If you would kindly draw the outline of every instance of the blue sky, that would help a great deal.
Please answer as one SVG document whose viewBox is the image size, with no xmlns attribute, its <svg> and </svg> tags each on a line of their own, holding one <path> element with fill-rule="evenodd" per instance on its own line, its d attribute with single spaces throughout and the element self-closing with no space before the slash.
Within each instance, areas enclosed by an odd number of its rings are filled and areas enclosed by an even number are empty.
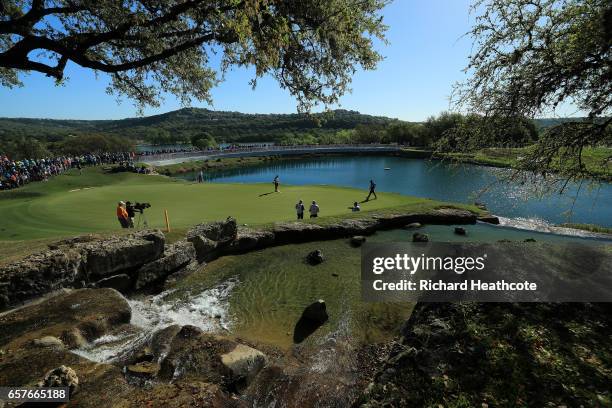
<svg viewBox="0 0 612 408">
<path fill-rule="evenodd" d="M 387 46 L 379 45 L 378 49 L 386 57 L 375 71 L 359 72 L 354 76 L 351 93 L 342 98 L 340 107 L 370 114 L 381 115 L 419 122 L 450 107 L 448 100 L 453 83 L 464 78 L 462 70 L 466 64 L 472 41 L 461 36 L 469 30 L 474 17 L 469 15 L 469 0 L 396 0 L 384 10 L 385 23 L 389 26 Z M 116 119 L 135 116 L 137 111 L 132 102 L 124 99 L 119 105 L 114 97 L 105 93 L 107 78 L 101 73 L 97 79 L 94 73 L 71 64 L 67 70 L 68 84 L 59 87 L 50 79 L 37 73 L 22 76 L 25 87 L 9 89 L 0 87 L 0 116 L 7 117 L 69 118 L 80 119 Z M 235 69 L 227 75 L 225 82 L 213 90 L 213 107 L 194 100 L 192 106 L 252 113 L 292 113 L 296 111 L 296 102 L 287 92 L 281 89 L 271 77 L 258 81 L 258 86 L 254 92 L 247 82 L 253 77 L 252 71 L 245 69 Z M 160 108 L 144 110 L 145 115 L 167 112 L 181 107 L 174 97 L 168 95 Z"/>
</svg>

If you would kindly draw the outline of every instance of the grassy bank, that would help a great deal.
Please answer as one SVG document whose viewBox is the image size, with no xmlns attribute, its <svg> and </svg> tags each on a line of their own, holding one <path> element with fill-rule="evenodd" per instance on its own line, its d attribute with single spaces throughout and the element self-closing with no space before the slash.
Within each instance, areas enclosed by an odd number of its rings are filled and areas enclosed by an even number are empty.
<svg viewBox="0 0 612 408">
<path fill-rule="evenodd" d="M 482 149 L 474 153 L 456 153 L 436 154 L 436 158 L 447 159 L 459 162 L 470 163 L 498 167 L 519 168 L 519 160 L 529 155 L 534 147 L 530 147 L 520 148 L 490 148 Z M 604 166 L 603 163 L 612 157 L 612 149 L 608 148 L 586 148 L 583 152 L 583 162 L 587 170 L 602 180 L 612 180 L 612 168 Z M 560 170 L 564 167 L 562 162 L 557 162 L 553 167 Z"/>
<path fill-rule="evenodd" d="M 200 170 L 209 171 L 213 170 L 228 169 L 250 166 L 262 165 L 273 161 L 286 160 L 290 160 L 290 158 L 285 158 L 277 156 L 259 156 L 257 157 L 236 157 L 200 160 L 188 161 L 171 165 L 159 166 L 154 166 L 158 173 L 170 176 L 192 172 L 196 172 Z"/>
<path fill-rule="evenodd" d="M 604 227 L 592 224 L 569 223 L 564 223 L 559 225 L 561 227 L 576 229 L 597 233 L 612 234 L 612 228 Z"/>
<path fill-rule="evenodd" d="M 222 184 L 214 183 L 196 184 L 162 176 L 142 175 L 129 173 L 107 174 L 100 167 L 83 170 L 82 176 L 73 171 L 44 183 L 33 183 L 21 189 L 0 193 L 0 239 L 13 241 L 63 237 L 87 233 L 99 233 L 120 231 L 115 214 L 116 203 L 120 200 L 128 201 L 149 202 L 153 206 L 144 212 L 151 228 L 164 228 L 164 209 L 168 210 L 172 228 L 181 230 L 201 222 L 223 219 L 229 216 L 235 217 L 240 224 L 263 225 L 295 218 L 294 204 L 301 199 L 308 203 L 315 199 L 321 207 L 320 217 L 342 217 L 352 215 L 349 208 L 353 201 L 363 201 L 367 192 L 354 189 L 329 186 L 282 186 L 281 193 L 273 193 L 272 184 Z M 395 210 L 424 212 L 442 206 L 441 202 L 389 193 L 381 193 L 378 199 L 362 204 L 362 212 Z M 471 206 L 460 206 L 465 208 L 476 209 Z"/>
</svg>

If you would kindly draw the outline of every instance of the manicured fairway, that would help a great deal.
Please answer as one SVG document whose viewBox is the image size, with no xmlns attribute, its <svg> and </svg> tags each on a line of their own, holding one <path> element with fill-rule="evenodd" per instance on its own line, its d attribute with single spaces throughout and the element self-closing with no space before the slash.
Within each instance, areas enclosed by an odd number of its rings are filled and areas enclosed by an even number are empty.
<svg viewBox="0 0 612 408">
<path fill-rule="evenodd" d="M 82 233 L 119 230 L 115 214 L 116 203 L 120 200 L 128 201 L 150 202 L 152 207 L 145 211 L 150 227 L 163 228 L 163 210 L 168 209 L 172 228 L 186 228 L 200 222 L 224 219 L 229 216 L 235 217 L 240 224 L 253 225 L 295 219 L 294 206 L 299 199 L 305 200 L 307 209 L 310 201 L 315 200 L 320 204 L 321 216 L 338 216 L 351 214 L 349 206 L 355 201 L 363 201 L 367 191 L 327 186 L 281 186 L 281 193 L 273 193 L 272 184 L 195 184 L 158 176 L 127 174 L 104 174 L 101 169 L 86 169 L 81 176 L 76 171 L 53 179 L 48 182 L 31 184 L 21 189 L 0 193 L 0 240 L 24 240 L 75 235 Z M 378 199 L 361 204 L 364 211 L 400 206 L 413 206 L 417 209 L 431 208 L 439 203 L 427 200 L 386 193 L 381 193 Z"/>
</svg>

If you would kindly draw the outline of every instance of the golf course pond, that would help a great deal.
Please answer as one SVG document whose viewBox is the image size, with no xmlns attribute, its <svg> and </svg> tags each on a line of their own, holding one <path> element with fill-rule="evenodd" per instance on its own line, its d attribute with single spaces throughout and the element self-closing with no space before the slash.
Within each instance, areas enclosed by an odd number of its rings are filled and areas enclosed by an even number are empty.
<svg viewBox="0 0 612 408">
<path fill-rule="evenodd" d="M 278 174 L 282 184 L 299 185 L 313 185 L 322 184 L 356 188 L 367 190 L 369 179 L 374 179 L 380 192 L 391 192 L 451 202 L 472 203 L 476 201 L 485 203 L 490 211 L 501 218 L 502 224 L 521 228 L 546 230 L 552 224 L 571 223 L 594 224 L 607 227 L 612 226 L 612 184 L 603 182 L 592 187 L 570 183 L 563 194 L 551 194 L 541 197 L 533 187 L 514 182 L 496 182 L 500 176 L 507 175 L 512 170 L 467 164 L 455 165 L 445 162 L 387 156 L 344 157 L 340 156 L 274 161 L 261 165 L 230 169 L 222 169 L 205 172 L 206 181 L 218 183 L 253 183 L 270 182 Z M 176 176 L 189 180 L 195 180 L 196 173 L 187 173 Z M 581 193 L 576 197 L 579 188 Z"/>
</svg>

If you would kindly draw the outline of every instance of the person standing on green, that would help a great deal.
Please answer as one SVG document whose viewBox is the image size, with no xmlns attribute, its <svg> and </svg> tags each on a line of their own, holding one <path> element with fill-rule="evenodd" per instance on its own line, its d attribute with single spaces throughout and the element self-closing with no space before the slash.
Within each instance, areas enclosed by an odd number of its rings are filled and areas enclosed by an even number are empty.
<svg viewBox="0 0 612 408">
<path fill-rule="evenodd" d="M 304 218 L 304 215 L 305 207 L 302 200 L 299 200 L 299 201 L 295 206 L 297 217 L 298 220 Z"/>
<path fill-rule="evenodd" d="M 370 182 L 369 193 L 366 199 L 366 201 L 369 201 L 370 197 L 373 193 L 374 196 L 374 199 L 377 199 L 377 196 L 375 192 L 376 185 L 374 181 L 371 178 Z"/>
<path fill-rule="evenodd" d="M 279 175 L 276 175 L 273 181 L 274 186 L 274 190 L 275 192 L 279 192 L 279 186 L 280 182 L 279 179 Z"/>
</svg>

